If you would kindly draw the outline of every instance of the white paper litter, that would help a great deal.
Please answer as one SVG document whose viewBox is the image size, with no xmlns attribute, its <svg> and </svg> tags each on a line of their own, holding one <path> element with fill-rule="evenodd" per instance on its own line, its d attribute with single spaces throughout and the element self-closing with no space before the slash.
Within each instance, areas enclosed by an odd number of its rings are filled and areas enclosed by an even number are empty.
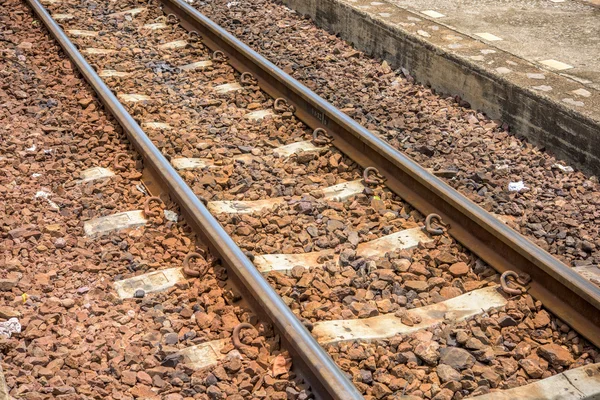
<svg viewBox="0 0 600 400">
<path fill-rule="evenodd" d="M 137 186 L 136 184 L 136 189 L 142 193 L 147 195 L 149 194 L 147 190 L 143 184 L 138 184 Z"/>
<path fill-rule="evenodd" d="M 226 5 L 228 9 L 232 7 L 232 6 L 236 6 L 240 4 L 239 2 L 234 1 L 232 2 L 228 2 Z"/>
<path fill-rule="evenodd" d="M 554 164 L 553 163 L 552 168 L 557 168 L 561 170 L 563 172 L 569 173 L 574 172 L 574 169 L 570 166 L 564 166 L 560 164 Z"/>
<path fill-rule="evenodd" d="M 40 191 L 39 191 L 35 194 L 34 198 L 42 198 L 46 200 L 53 209 L 59 210 L 60 208 L 56 203 L 51 200 L 50 199 L 51 193 L 46 192 L 42 190 Z"/>
<path fill-rule="evenodd" d="M 9 338 L 11 337 L 13 333 L 20 333 L 21 331 L 21 326 L 17 318 L 10 318 L 8 321 L 4 322 L 0 322 L 0 335 L 3 335 L 8 337 Z"/>
<path fill-rule="evenodd" d="M 178 220 L 178 214 L 172 211 L 168 210 L 164 210 L 164 215 L 167 220 L 173 222 L 177 222 Z"/>
<path fill-rule="evenodd" d="M 510 182 L 508 185 L 508 190 L 512 192 L 519 192 L 524 189 L 527 189 L 527 187 L 525 186 L 523 181 L 519 181 L 517 182 Z"/>
</svg>

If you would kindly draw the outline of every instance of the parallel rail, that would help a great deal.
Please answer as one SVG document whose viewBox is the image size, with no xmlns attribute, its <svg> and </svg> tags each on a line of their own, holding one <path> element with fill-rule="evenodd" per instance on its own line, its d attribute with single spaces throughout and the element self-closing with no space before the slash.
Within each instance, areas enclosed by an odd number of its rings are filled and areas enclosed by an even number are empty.
<svg viewBox="0 0 600 400">
<path fill-rule="evenodd" d="M 386 179 L 386 186 L 425 215 L 432 213 L 439 214 L 450 227 L 448 233 L 501 273 L 510 270 L 529 274 L 532 278 L 528 292 L 548 309 L 595 345 L 600 347 L 600 290 L 593 284 L 521 235 L 507 226 L 407 157 L 330 104 L 182 0 L 161 0 L 166 12 L 176 15 L 184 28 L 199 32 L 205 44 L 213 50 L 222 50 L 229 58 L 229 63 L 240 72 L 251 72 L 263 90 L 274 98 L 283 97 L 296 108 L 295 115 L 311 128 L 324 128 L 334 138 L 333 145 L 363 167 L 375 166 Z"/>
<path fill-rule="evenodd" d="M 283 97 L 296 107 L 296 116 L 311 128 L 324 128 L 334 138 L 333 145 L 364 167 L 375 166 L 386 179 L 389 188 L 424 214 L 437 213 L 450 225 L 449 234 L 500 272 L 511 270 L 530 274 L 529 293 L 541 301 L 547 308 L 594 344 L 600 347 L 600 292 L 593 284 L 505 225 L 315 94 L 186 3 L 182 0 L 161 0 L 166 12 L 176 14 L 184 28 L 198 32 L 211 50 L 222 50 L 229 58 L 229 63 L 240 72 L 251 72 L 263 90 L 274 98 Z M 160 152 L 76 48 L 38 0 L 26 0 L 96 92 L 103 103 L 120 124 L 142 157 L 153 178 L 178 202 L 185 216 L 200 237 L 234 274 L 238 288 L 263 317 L 273 322 L 303 375 L 322 398 L 353 399 L 362 398 L 354 386 L 290 310 Z"/>
<path fill-rule="evenodd" d="M 205 244 L 209 245 L 213 254 L 218 254 L 225 266 L 234 273 L 237 285 L 245 299 L 250 300 L 254 310 L 271 322 L 281 335 L 285 348 L 290 351 L 296 366 L 311 385 L 312 389 L 323 398 L 340 399 L 362 399 L 360 393 L 298 319 L 211 214 L 149 138 L 74 45 L 57 23 L 38 0 L 27 0 L 28 3 L 87 81 L 93 88 L 102 102 L 123 128 L 132 143 L 143 158 L 145 167 L 151 169 L 151 176 L 156 179 L 159 186 L 167 189 L 167 193 L 178 203 L 185 218 Z"/>
</svg>

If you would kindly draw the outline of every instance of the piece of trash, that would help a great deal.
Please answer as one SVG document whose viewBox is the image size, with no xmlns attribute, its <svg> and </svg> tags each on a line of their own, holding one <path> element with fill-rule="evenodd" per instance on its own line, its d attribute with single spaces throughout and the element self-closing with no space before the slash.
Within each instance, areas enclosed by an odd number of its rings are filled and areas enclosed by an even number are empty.
<svg viewBox="0 0 600 400">
<path fill-rule="evenodd" d="M 178 220 L 178 214 L 170 210 L 164 210 L 164 215 L 167 220 L 176 223 Z"/>
<path fill-rule="evenodd" d="M 23 304 L 25 304 L 27 301 L 29 297 L 27 293 L 24 293 L 21 295 Z"/>
<path fill-rule="evenodd" d="M 508 190 L 512 192 L 519 192 L 524 189 L 528 189 L 524 184 L 524 182 L 523 181 L 519 181 L 517 182 L 510 182 L 508 185 Z"/>
<path fill-rule="evenodd" d="M 228 2 L 226 5 L 228 9 L 234 6 L 236 6 L 240 4 L 239 2 L 234 1 L 232 2 Z"/>
<path fill-rule="evenodd" d="M 34 198 L 41 198 L 46 200 L 53 209 L 59 210 L 60 208 L 56 203 L 51 200 L 50 199 L 51 193 L 47 192 L 43 190 L 39 190 L 35 195 Z"/>
<path fill-rule="evenodd" d="M 11 337 L 13 333 L 20 333 L 21 331 L 21 326 L 18 320 L 18 319 L 13 317 L 8 320 L 9 321 L 4 322 L 0 322 L 0 335 L 3 335 L 9 338 Z"/>
<path fill-rule="evenodd" d="M 147 190 L 143 184 L 137 184 L 136 187 L 137 190 L 146 195 L 148 195 L 148 191 Z"/>
<path fill-rule="evenodd" d="M 35 151 L 37 147 L 36 146 L 35 144 L 33 145 L 29 148 L 24 149 L 29 152 L 31 152 Z"/>
<path fill-rule="evenodd" d="M 552 165 L 552 168 L 556 168 L 561 170 L 563 172 L 569 173 L 574 172 L 574 169 L 570 166 L 565 166 L 556 163 Z"/>
</svg>

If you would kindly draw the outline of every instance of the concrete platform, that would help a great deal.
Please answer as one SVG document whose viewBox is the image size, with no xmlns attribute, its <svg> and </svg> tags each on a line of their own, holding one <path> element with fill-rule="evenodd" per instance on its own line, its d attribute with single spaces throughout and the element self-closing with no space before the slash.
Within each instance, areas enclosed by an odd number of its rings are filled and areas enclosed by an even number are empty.
<svg viewBox="0 0 600 400">
<path fill-rule="evenodd" d="M 395 68 L 403 68 L 417 81 L 449 95 L 458 95 L 476 109 L 481 110 L 491 117 L 508 123 L 513 133 L 521 134 L 533 143 L 589 173 L 600 174 L 600 60 L 600 0 L 504 0 L 500 2 L 486 0 L 282 0 L 288 7 L 314 20 L 317 25 L 340 36 L 362 51 L 385 60 Z"/>
</svg>

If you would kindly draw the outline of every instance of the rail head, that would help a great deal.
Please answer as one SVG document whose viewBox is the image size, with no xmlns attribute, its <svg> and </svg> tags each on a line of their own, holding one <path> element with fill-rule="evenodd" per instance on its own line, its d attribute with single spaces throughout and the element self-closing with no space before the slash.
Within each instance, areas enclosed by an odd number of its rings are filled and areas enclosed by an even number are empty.
<svg viewBox="0 0 600 400">
<path fill-rule="evenodd" d="M 296 116 L 313 129 L 324 128 L 334 139 L 333 144 L 352 159 L 364 167 L 375 166 L 387 180 L 387 186 L 423 214 L 438 213 L 451 227 L 448 233 L 501 273 L 510 270 L 528 273 L 533 278 L 529 286 L 529 293 L 543 302 L 546 307 L 596 345 L 600 347 L 600 291 L 596 286 L 518 233 L 491 215 L 399 151 L 372 133 L 286 73 L 191 6 L 182 0 L 160 0 L 168 13 L 176 15 L 184 28 L 199 32 L 205 44 L 213 50 L 220 50 L 228 56 L 230 64 L 240 72 L 250 72 L 264 91 L 275 98 L 283 97 L 296 108 Z"/>
<path fill-rule="evenodd" d="M 257 311 L 268 318 L 281 335 L 285 347 L 294 355 L 302 374 L 308 381 L 317 396 L 324 399 L 359 399 L 363 398 L 351 382 L 288 307 L 199 199 L 141 128 L 82 55 L 41 3 L 37 0 L 27 0 L 29 5 L 96 93 L 104 105 L 120 124 L 133 144 L 144 160 L 144 165 L 152 171 L 152 176 L 160 181 L 159 186 L 167 188 L 169 193 L 180 206 L 188 221 L 195 229 L 197 234 L 214 252 L 220 256 L 222 261 L 235 275 L 237 282 L 243 285 L 242 290 L 251 297 L 250 302 L 258 307 Z"/>
</svg>

